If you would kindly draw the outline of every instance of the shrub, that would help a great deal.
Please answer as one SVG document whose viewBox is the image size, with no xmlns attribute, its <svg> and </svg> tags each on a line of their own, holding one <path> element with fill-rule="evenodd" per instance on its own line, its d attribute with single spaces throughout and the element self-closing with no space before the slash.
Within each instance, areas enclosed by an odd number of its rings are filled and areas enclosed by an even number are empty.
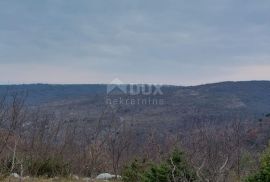
<svg viewBox="0 0 270 182">
<path fill-rule="evenodd" d="M 131 165 L 125 168 L 122 174 L 123 180 L 125 182 L 135 182 L 139 181 L 144 182 L 167 182 L 176 180 L 177 181 L 188 181 L 192 182 L 196 180 L 196 175 L 193 169 L 188 165 L 186 161 L 183 153 L 179 150 L 175 150 L 168 158 L 168 159 L 160 164 L 144 165 L 143 164 L 138 162 L 138 161 L 133 162 Z"/>
<path fill-rule="evenodd" d="M 172 154 L 168 160 L 167 163 L 169 164 L 171 171 L 173 170 L 174 166 L 176 167 L 174 172 L 174 176 L 180 180 L 181 182 L 181 179 L 186 179 L 186 180 L 191 182 L 196 180 L 196 175 L 195 171 L 187 162 L 185 158 L 184 153 L 177 149 L 175 150 L 174 150 Z"/>
<path fill-rule="evenodd" d="M 270 143 L 267 149 L 266 149 L 261 158 L 260 167 L 259 171 L 256 173 L 250 176 L 246 181 L 247 182 L 269 182 L 270 180 Z"/>
<path fill-rule="evenodd" d="M 70 165 L 62 160 L 54 158 L 50 158 L 46 160 L 41 160 L 43 159 L 33 161 L 28 164 L 28 170 L 30 174 L 30 175 L 37 176 L 41 176 L 54 177 L 59 175 L 60 176 L 67 176 L 70 172 Z"/>
<path fill-rule="evenodd" d="M 146 164 L 144 162 L 140 162 L 137 160 L 136 160 L 130 164 L 131 165 L 125 167 L 122 173 L 122 180 L 125 182 L 136 182 L 141 181 L 142 177 L 143 179 L 143 174 L 146 167 L 145 168 Z"/>
<path fill-rule="evenodd" d="M 164 164 L 157 165 L 153 165 L 150 169 L 151 170 L 146 171 L 146 172 L 143 177 L 142 181 L 147 182 L 166 182 L 170 181 L 171 171 L 168 165 L 164 163 Z"/>
</svg>

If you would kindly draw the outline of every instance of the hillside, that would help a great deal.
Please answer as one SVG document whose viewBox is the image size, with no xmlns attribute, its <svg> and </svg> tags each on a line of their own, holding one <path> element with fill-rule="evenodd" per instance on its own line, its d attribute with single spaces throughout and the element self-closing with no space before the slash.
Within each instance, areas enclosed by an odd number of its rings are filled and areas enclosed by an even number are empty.
<svg viewBox="0 0 270 182">
<path fill-rule="evenodd" d="M 164 104 L 160 105 L 124 104 L 120 105 L 124 115 L 131 114 L 139 118 L 143 115 L 146 120 L 152 120 L 152 117 L 157 117 L 165 121 L 170 121 L 182 119 L 191 116 L 202 115 L 206 115 L 222 119 L 223 117 L 228 118 L 232 116 L 243 117 L 254 117 L 258 118 L 270 112 L 270 81 L 251 81 L 249 82 L 226 82 L 189 87 L 169 86 L 163 86 L 162 89 L 163 95 L 158 96 L 164 100 Z M 66 111 L 70 113 L 74 111 L 87 112 L 96 111 L 105 105 L 106 99 L 106 85 L 57 85 L 35 84 L 29 85 L 18 85 L 0 86 L 0 93 L 5 93 L 7 90 L 12 91 L 27 91 L 27 103 L 31 106 L 40 106 L 52 109 L 58 111 Z M 119 95 L 122 97 L 126 97 L 126 95 Z"/>
<path fill-rule="evenodd" d="M 107 172 L 114 174 L 120 173 L 125 165 L 130 163 L 133 159 L 138 157 L 143 161 L 147 160 L 159 163 L 176 147 L 180 147 L 187 155 L 187 160 L 195 168 L 205 163 L 203 173 L 214 179 L 221 177 L 216 171 L 222 166 L 226 166 L 225 172 L 238 171 L 240 164 L 240 153 L 247 154 L 251 158 L 257 160 L 258 154 L 265 149 L 269 139 L 270 123 L 270 81 L 252 81 L 250 82 L 226 82 L 189 87 L 171 86 L 165 86 L 161 87 L 162 94 L 129 94 L 120 91 L 125 89 L 129 90 L 131 86 L 117 88 L 107 94 L 107 85 L 44 85 L 46 84 L 0 86 L 0 91 L 3 96 L 8 92 L 8 99 L 2 100 L 1 127 L 0 137 L 3 143 L 3 152 L 8 154 L 14 144 L 15 151 L 16 142 L 20 141 L 17 147 L 19 154 L 32 162 L 27 164 L 27 174 L 34 176 L 43 175 L 47 173 L 52 177 L 58 174 L 65 175 L 69 171 L 82 176 L 94 177 L 100 173 Z M 248 173 L 239 175 L 244 177 L 258 166 L 253 164 L 242 170 Z M 62 170 L 54 172 L 50 170 L 46 165 L 55 165 Z M 162 99 L 163 103 L 143 103 L 142 100 L 155 100 Z M 129 102 L 116 103 L 112 100 L 120 98 Z M 41 164 L 39 159 L 46 159 Z M 20 172 L 18 165 L 15 171 Z M 42 165 L 37 169 L 35 165 Z M 234 179 L 234 172 L 230 177 Z M 9 159 L 5 163 L 9 165 Z M 133 98 L 135 103 L 131 102 Z"/>
</svg>

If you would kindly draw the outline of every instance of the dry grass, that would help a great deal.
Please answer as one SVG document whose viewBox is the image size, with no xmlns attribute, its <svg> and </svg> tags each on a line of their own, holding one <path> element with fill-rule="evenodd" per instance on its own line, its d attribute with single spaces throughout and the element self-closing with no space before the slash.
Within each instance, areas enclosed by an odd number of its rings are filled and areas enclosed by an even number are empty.
<svg viewBox="0 0 270 182">
<path fill-rule="evenodd" d="M 92 180 L 94 179 L 89 180 L 83 179 L 84 178 L 78 180 L 74 179 L 60 178 L 54 178 L 50 179 L 42 178 L 25 178 L 22 180 L 11 177 L 4 179 L 3 182 L 103 182 L 105 181 Z M 113 181 L 116 182 L 121 182 L 119 181 Z"/>
</svg>

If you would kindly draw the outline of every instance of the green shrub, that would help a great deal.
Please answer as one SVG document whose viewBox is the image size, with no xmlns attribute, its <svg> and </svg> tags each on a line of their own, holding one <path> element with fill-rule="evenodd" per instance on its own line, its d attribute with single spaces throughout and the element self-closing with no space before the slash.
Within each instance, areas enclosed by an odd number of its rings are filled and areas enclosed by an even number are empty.
<svg viewBox="0 0 270 182">
<path fill-rule="evenodd" d="M 39 160 L 31 161 L 28 165 L 28 170 L 31 176 L 45 176 L 49 177 L 62 176 L 67 176 L 70 172 L 70 165 L 62 160 L 54 158 L 50 158 L 46 160 L 41 159 Z"/>
<path fill-rule="evenodd" d="M 260 168 L 258 172 L 250 176 L 246 181 L 247 182 L 270 182 L 270 144 L 263 154 L 261 160 Z"/>
<path fill-rule="evenodd" d="M 144 166 L 146 166 L 145 162 L 140 162 L 137 160 L 136 160 L 130 164 L 131 165 L 125 167 L 122 173 L 122 180 L 125 182 L 137 182 L 141 180 L 143 176 L 144 171 L 146 167 Z"/>
<path fill-rule="evenodd" d="M 137 161 L 133 162 L 130 166 L 127 166 L 124 170 L 122 174 L 123 180 L 125 182 L 139 182 L 137 181 L 144 182 L 167 182 L 172 181 L 175 179 L 177 181 L 188 181 L 192 182 L 196 180 L 196 175 L 193 169 L 188 165 L 182 152 L 178 150 L 175 150 L 168 158 L 168 159 L 160 164 L 158 164 L 146 165 Z"/>
<path fill-rule="evenodd" d="M 175 149 L 170 157 L 170 158 L 167 162 L 170 167 L 171 171 L 174 167 L 175 166 L 176 168 L 174 172 L 174 176 L 178 179 L 185 179 L 190 182 L 195 181 L 196 179 L 196 175 L 195 171 L 187 162 L 185 158 L 184 153 L 177 149 L 176 150 Z"/>
<path fill-rule="evenodd" d="M 153 165 L 150 169 L 151 170 L 146 171 L 142 179 L 143 182 L 166 182 L 170 181 L 171 171 L 168 165 L 164 163 L 164 164 L 157 165 Z"/>
<path fill-rule="evenodd" d="M 18 165 L 17 159 L 16 157 L 14 161 L 14 165 L 12 168 L 13 158 L 12 156 L 8 156 L 5 158 L 0 160 L 1 167 L 0 168 L 0 174 L 3 175 L 9 175 L 11 173 L 18 173 L 19 175 L 20 171 L 20 165 Z"/>
</svg>

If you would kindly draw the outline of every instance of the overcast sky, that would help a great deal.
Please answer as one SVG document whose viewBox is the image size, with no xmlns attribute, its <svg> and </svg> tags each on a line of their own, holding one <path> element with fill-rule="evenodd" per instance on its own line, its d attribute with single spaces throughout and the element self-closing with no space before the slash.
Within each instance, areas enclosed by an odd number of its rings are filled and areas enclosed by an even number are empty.
<svg viewBox="0 0 270 182">
<path fill-rule="evenodd" d="M 270 0 L 265 0 L 124 0 L 0 0 L 0 84 L 25 83 L 107 83 L 116 78 L 126 83 L 158 83 L 184 85 L 189 85 L 232 80 L 270 80 Z"/>
</svg>

